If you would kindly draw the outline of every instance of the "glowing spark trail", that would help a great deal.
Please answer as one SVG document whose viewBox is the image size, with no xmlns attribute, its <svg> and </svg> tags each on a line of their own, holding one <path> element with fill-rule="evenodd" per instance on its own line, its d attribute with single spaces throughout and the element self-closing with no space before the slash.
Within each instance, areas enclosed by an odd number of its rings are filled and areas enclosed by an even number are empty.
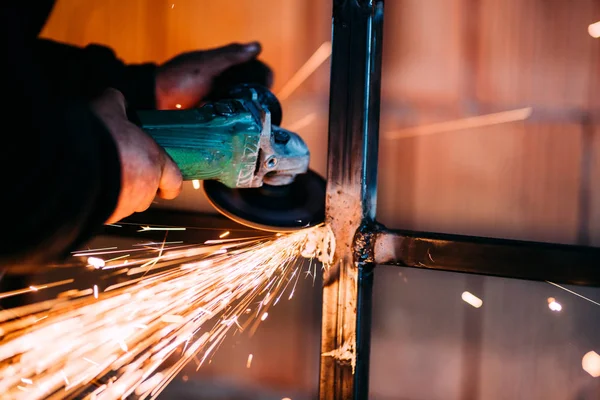
<svg viewBox="0 0 600 400">
<path fill-rule="evenodd" d="M 207 362 L 226 337 L 236 331 L 252 332 L 268 314 L 268 310 L 295 281 L 303 265 L 302 257 L 317 258 L 326 267 L 334 247 L 333 237 L 328 227 L 319 227 L 277 237 L 233 241 L 211 246 L 164 248 L 158 254 L 150 272 L 145 267 L 136 272 L 141 276 L 108 288 L 99 294 L 97 289 L 71 290 L 69 295 L 0 312 L 0 394 L 7 399 L 77 398 L 102 400 L 125 398 L 132 395 L 140 399 L 155 398 L 189 361 L 197 358 L 199 366 Z M 149 260 L 132 260 L 131 264 L 146 264 Z"/>
<path fill-rule="evenodd" d="M 286 99 L 299 87 L 331 56 L 332 48 L 331 42 L 327 41 L 322 44 L 311 56 L 294 75 L 281 89 L 277 96 L 281 102 Z"/>
<path fill-rule="evenodd" d="M 457 120 L 413 127 L 386 133 L 384 138 L 392 140 L 441 133 L 469 129 L 484 127 L 513 122 L 526 120 L 533 114 L 533 108 L 527 107 L 513 110 L 464 118 Z"/>
<path fill-rule="evenodd" d="M 578 293 L 568 289 L 563 286 L 557 284 L 549 281 L 546 281 L 547 283 L 565 291 L 581 298 L 589 302 L 598 306 L 600 306 L 600 303 L 593 300 Z"/>
</svg>

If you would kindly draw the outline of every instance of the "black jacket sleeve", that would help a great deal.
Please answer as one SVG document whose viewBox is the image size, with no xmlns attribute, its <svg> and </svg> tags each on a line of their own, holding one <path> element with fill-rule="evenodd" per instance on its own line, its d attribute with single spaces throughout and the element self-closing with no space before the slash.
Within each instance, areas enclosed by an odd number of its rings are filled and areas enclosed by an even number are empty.
<svg viewBox="0 0 600 400">
<path fill-rule="evenodd" d="M 91 45 L 81 48 L 45 39 L 38 39 L 35 43 L 36 64 L 43 70 L 46 80 L 52 84 L 51 88 L 53 92 L 71 96 L 78 96 L 84 99 L 90 99 L 99 95 L 106 88 L 110 87 L 120 90 L 124 95 L 130 107 L 136 109 L 155 109 L 155 77 L 156 65 L 152 63 L 133 65 L 127 65 L 117 58 L 111 49 L 98 45 Z"/>
<path fill-rule="evenodd" d="M 27 20 L 16 12 L 16 7 L 2 7 L 0 19 L 7 22 L 0 25 L 0 45 L 5 56 L 0 64 L 0 75 L 4 81 L 0 111 L 1 122 L 0 165 L 2 173 L 2 228 L 0 232 L 0 267 L 39 265 L 62 257 L 89 238 L 106 220 L 115 209 L 120 189 L 120 163 L 117 149 L 109 132 L 80 98 L 68 96 L 65 92 L 53 90 L 55 84 L 42 63 L 38 65 L 39 55 L 36 51 L 36 39 L 28 34 Z"/>
</svg>

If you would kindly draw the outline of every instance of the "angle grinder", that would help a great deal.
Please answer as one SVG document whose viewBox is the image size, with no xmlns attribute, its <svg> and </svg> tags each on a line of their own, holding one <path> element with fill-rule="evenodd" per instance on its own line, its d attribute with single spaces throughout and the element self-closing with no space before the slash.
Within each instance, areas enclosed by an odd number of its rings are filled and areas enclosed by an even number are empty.
<svg viewBox="0 0 600 400">
<path fill-rule="evenodd" d="M 310 152 L 300 136 L 279 126 L 282 120 L 282 110 L 279 101 L 267 88 L 258 84 L 238 84 L 220 92 L 218 98 L 213 98 L 198 108 L 186 110 L 138 111 L 130 115 L 130 119 L 152 137 L 172 158 L 181 170 L 184 181 L 200 180 L 205 194 L 214 208 L 227 217 L 239 223 L 256 229 L 279 232 L 293 231 L 320 224 L 324 221 L 325 207 L 325 180 L 309 168 Z"/>
</svg>

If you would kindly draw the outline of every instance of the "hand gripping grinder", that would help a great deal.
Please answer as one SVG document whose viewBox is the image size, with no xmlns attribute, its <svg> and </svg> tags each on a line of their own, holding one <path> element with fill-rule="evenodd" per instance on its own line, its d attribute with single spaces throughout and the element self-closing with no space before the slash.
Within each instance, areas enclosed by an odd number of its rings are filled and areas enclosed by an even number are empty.
<svg viewBox="0 0 600 400">
<path fill-rule="evenodd" d="M 281 128 L 282 112 L 279 101 L 266 87 L 256 84 L 238 84 L 223 92 L 218 99 L 213 99 L 198 108 L 186 110 L 138 111 L 129 117 L 164 148 L 181 170 L 184 180 L 200 180 L 207 197 L 215 209 L 236 222 L 256 229 L 279 232 L 293 231 L 320 224 L 324 221 L 325 207 L 325 180 L 309 168 L 310 153 L 304 141 L 297 134 Z"/>
</svg>

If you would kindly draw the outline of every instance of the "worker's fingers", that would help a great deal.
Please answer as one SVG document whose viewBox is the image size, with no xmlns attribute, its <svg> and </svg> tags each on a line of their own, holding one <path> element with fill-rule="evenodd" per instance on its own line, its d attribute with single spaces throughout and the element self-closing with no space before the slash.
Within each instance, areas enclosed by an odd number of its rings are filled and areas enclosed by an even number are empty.
<svg viewBox="0 0 600 400">
<path fill-rule="evenodd" d="M 144 187 L 140 188 L 139 197 L 136 205 L 135 206 L 134 211 L 138 212 L 142 212 L 147 210 L 152 204 L 154 200 L 159 186 L 160 178 L 160 171 L 154 167 L 150 173 L 150 171 L 146 171 L 147 174 Z"/>
<path fill-rule="evenodd" d="M 220 74 L 229 68 L 235 65 L 247 62 L 257 57 L 261 51 L 261 45 L 257 42 L 253 42 L 248 44 L 241 44 L 235 43 L 217 49 L 206 51 L 203 58 L 205 58 L 204 64 L 207 73 L 214 77 Z"/>
<path fill-rule="evenodd" d="M 126 101 L 124 96 L 121 92 L 113 88 L 109 88 L 104 91 L 102 95 L 95 99 L 92 104 L 96 112 L 105 115 L 126 115 Z"/>
<path fill-rule="evenodd" d="M 247 44 L 234 44 L 210 50 L 190 52 L 179 55 L 157 68 L 155 90 L 157 109 L 174 109 L 195 107 L 211 91 L 215 78 L 232 66 L 242 64 L 255 58 L 261 51 L 260 44 L 255 42 Z"/>
<path fill-rule="evenodd" d="M 162 175 L 159 184 L 158 196 L 164 199 L 174 199 L 181 193 L 183 182 L 181 171 L 172 159 L 167 155 L 165 155 L 165 163 L 162 171 Z"/>
<path fill-rule="evenodd" d="M 118 210 L 115 210 L 111 216 L 109 217 L 105 223 L 106 224 L 113 224 L 121 220 L 122 218 L 119 213 Z"/>
<path fill-rule="evenodd" d="M 271 88 L 273 81 L 273 71 L 264 63 L 256 58 L 252 60 L 231 66 L 214 78 L 212 83 L 211 92 L 208 96 L 210 98 L 220 98 L 225 94 L 227 90 L 234 86 L 241 84 L 256 84 Z"/>
<path fill-rule="evenodd" d="M 135 163 L 130 167 L 131 183 L 130 187 L 134 189 L 133 198 L 136 198 L 135 211 L 142 212 L 148 209 L 152 204 L 155 198 L 160 184 L 162 172 L 165 166 L 166 158 L 164 152 L 152 140 L 151 142 L 148 137 L 140 138 L 138 145 L 142 148 L 146 147 L 144 152 L 133 156 L 138 159 L 137 161 L 131 160 Z M 146 146 L 143 146 L 144 142 L 146 142 Z"/>
</svg>

